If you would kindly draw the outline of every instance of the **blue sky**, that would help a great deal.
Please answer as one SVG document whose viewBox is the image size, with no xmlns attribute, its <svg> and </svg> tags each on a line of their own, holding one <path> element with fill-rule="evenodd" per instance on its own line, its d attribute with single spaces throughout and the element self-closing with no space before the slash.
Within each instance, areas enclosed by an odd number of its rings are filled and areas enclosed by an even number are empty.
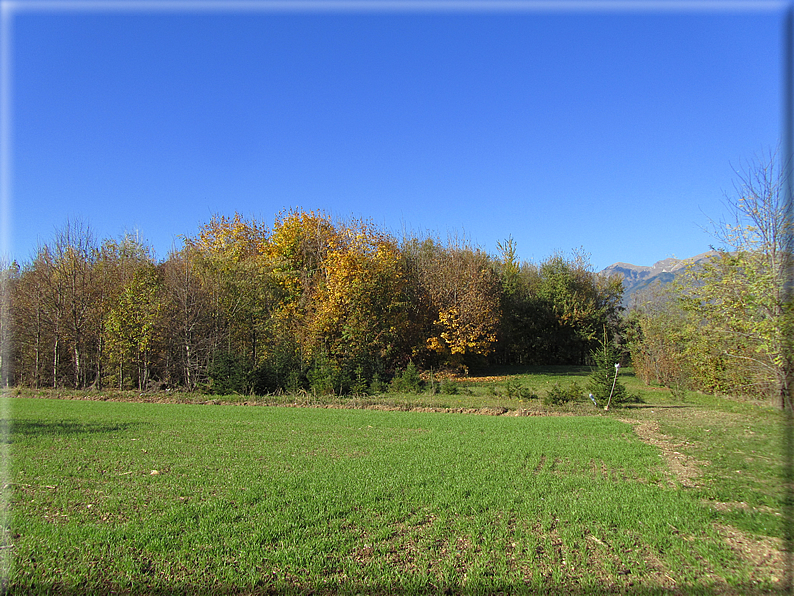
<svg viewBox="0 0 794 596">
<path fill-rule="evenodd" d="M 349 8 L 318 11 L 235 10 L 200 11 L 194 2 L 174 11 L 111 10 L 34 9 L 23 1 L 5 15 L 11 19 L 11 72 L 6 90 L 10 108 L 10 251 L 23 262 L 69 218 L 85 221 L 101 239 L 137 229 L 161 258 L 214 215 L 239 213 L 269 223 L 284 208 L 322 209 L 338 217 L 364 217 L 399 235 L 403 229 L 462 234 L 493 254 L 497 242 L 513 235 L 522 259 L 538 262 L 554 252 L 584 247 L 596 271 L 618 260 L 644 265 L 672 256 L 683 258 L 706 251 L 714 240 L 701 229 L 723 214 L 723 194 L 732 192 L 735 171 L 778 145 L 781 128 L 781 36 L 784 5 L 762 9 L 655 10 L 613 9 L 543 11 L 531 4 L 526 11 L 441 10 L 354 11 Z"/>
</svg>

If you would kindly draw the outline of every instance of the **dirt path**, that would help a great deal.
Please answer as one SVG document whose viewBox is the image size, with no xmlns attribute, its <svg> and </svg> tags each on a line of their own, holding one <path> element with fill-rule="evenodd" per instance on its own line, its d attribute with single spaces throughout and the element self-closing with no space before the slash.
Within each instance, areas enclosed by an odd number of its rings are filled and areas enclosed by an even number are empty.
<svg viewBox="0 0 794 596">
<path fill-rule="evenodd" d="M 679 443 L 675 442 L 671 437 L 662 433 L 656 420 L 621 419 L 621 421 L 632 424 L 636 433 L 642 441 L 659 449 L 668 466 L 668 484 L 672 487 L 695 488 L 701 486 L 697 480 L 700 475 L 700 463 L 693 457 L 682 453 L 678 450 L 685 446 L 687 442 Z"/>
<path fill-rule="evenodd" d="M 786 565 L 781 539 L 755 535 L 741 530 L 726 523 L 715 523 L 713 527 L 735 555 L 751 564 L 751 581 L 762 581 L 770 578 L 776 582 L 784 578 Z M 621 419 L 625 422 L 632 424 L 637 435 L 642 441 L 659 449 L 667 465 L 668 474 L 667 483 L 672 488 L 699 488 L 704 486 L 701 476 L 701 467 L 709 464 L 678 451 L 686 446 L 688 442 L 677 442 L 671 437 L 662 433 L 657 420 Z M 708 501 L 707 505 L 719 511 L 726 511 L 748 506 L 744 503 L 724 503 Z"/>
</svg>

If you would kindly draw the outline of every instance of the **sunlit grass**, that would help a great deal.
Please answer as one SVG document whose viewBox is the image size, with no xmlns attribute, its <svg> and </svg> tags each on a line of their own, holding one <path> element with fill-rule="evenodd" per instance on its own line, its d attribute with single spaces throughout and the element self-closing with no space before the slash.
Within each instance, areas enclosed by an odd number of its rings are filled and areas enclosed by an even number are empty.
<svg viewBox="0 0 794 596">
<path fill-rule="evenodd" d="M 10 578 L 13 591 L 36 593 L 43 591 L 218 592 L 262 593 L 291 591 L 399 593 L 552 591 L 590 593 L 597 589 L 734 589 L 736 594 L 775 585 L 772 577 L 751 584 L 752 567 L 721 540 L 714 525 L 722 515 L 706 501 L 735 487 L 721 482 L 723 463 L 715 464 L 715 487 L 687 491 L 670 487 L 659 450 L 642 442 L 620 415 L 650 416 L 650 407 L 607 414 L 589 406 L 589 416 L 482 416 L 377 410 L 120 403 L 70 400 L 14 399 L 12 403 L 13 510 L 14 562 Z M 692 433 L 694 455 L 707 443 L 684 418 L 668 432 Z M 774 520 L 743 525 L 747 530 L 776 535 Z M 746 496 L 755 504 L 770 487 L 761 477 Z M 723 417 L 715 415 L 712 431 L 730 435 Z M 756 446 L 757 435 L 747 435 L 749 444 L 730 443 L 737 450 Z M 466 394 L 443 396 L 447 399 L 477 398 Z M 520 382 L 539 383 L 542 379 L 526 376 Z"/>
</svg>

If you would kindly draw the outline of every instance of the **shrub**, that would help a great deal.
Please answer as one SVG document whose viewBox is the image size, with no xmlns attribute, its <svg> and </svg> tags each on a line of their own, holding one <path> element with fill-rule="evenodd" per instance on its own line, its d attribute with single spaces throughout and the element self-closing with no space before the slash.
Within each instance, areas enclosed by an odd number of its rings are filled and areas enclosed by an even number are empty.
<svg viewBox="0 0 794 596">
<path fill-rule="evenodd" d="M 317 358 L 307 374 L 310 389 L 315 394 L 343 394 L 349 387 L 350 383 L 348 378 L 338 366 L 326 357 L 321 356 Z"/>
<path fill-rule="evenodd" d="M 233 394 L 244 394 L 250 392 L 250 369 L 245 360 L 230 352 L 221 352 L 216 354 L 213 361 L 208 368 L 208 375 L 212 381 L 211 386 L 211 390 L 215 393 L 222 395 Z"/>
<path fill-rule="evenodd" d="M 376 371 L 373 376 L 369 386 L 369 393 L 373 395 L 377 395 L 385 392 L 388 388 L 387 384 L 382 381 L 380 376 Z"/>
<path fill-rule="evenodd" d="M 539 399 L 539 395 L 535 391 L 530 388 L 522 388 L 520 395 L 520 399 L 522 400 Z"/>
<path fill-rule="evenodd" d="M 507 397 L 511 399 L 517 398 L 522 400 L 535 399 L 538 397 L 531 389 L 522 385 L 518 380 L 510 379 L 505 383 L 505 392 Z"/>
<path fill-rule="evenodd" d="M 575 382 L 573 382 L 566 387 L 564 387 L 556 383 L 548 390 L 542 401 L 544 405 L 562 405 L 580 399 L 583 395 L 583 389 Z"/>
<path fill-rule="evenodd" d="M 354 395 L 366 395 L 369 391 L 369 385 L 366 378 L 363 365 L 358 365 L 355 370 L 355 379 L 352 384 L 351 391 Z"/>
<path fill-rule="evenodd" d="M 632 400 L 633 396 L 629 395 L 625 387 L 618 379 L 620 354 L 608 340 L 605 333 L 604 339 L 600 343 L 599 348 L 591 352 L 591 357 L 594 363 L 593 371 L 587 382 L 587 388 L 594 396 L 599 403 L 607 404 L 610 400 L 610 394 L 612 404 L 620 405 Z"/>
<path fill-rule="evenodd" d="M 417 369 L 413 362 L 409 362 L 404 371 L 400 374 L 396 374 L 392 380 L 391 387 L 393 391 L 403 393 L 417 393 L 421 392 L 422 386 L 422 382 Z"/>
<path fill-rule="evenodd" d="M 457 394 L 459 390 L 458 383 L 449 379 L 443 379 L 440 385 L 440 392 L 444 394 Z"/>
<path fill-rule="evenodd" d="M 252 387 L 255 394 L 262 395 L 279 391 L 295 392 L 306 387 L 306 379 L 302 373 L 301 358 L 293 346 L 278 345 L 265 358 L 253 372 L 252 377 Z"/>
<path fill-rule="evenodd" d="M 680 401 L 685 401 L 687 397 L 688 393 L 686 384 L 682 382 L 678 382 L 670 385 L 668 387 L 673 398 L 674 398 Z"/>
</svg>

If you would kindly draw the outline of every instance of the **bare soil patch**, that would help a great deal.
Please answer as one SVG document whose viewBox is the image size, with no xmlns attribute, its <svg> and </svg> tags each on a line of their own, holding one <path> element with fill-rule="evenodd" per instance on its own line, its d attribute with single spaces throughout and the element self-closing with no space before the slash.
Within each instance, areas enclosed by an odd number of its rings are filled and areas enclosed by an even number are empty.
<svg viewBox="0 0 794 596">
<path fill-rule="evenodd" d="M 750 580 L 754 582 L 759 581 L 765 581 L 771 578 L 773 582 L 779 582 L 783 579 L 785 572 L 785 558 L 783 554 L 782 543 L 780 539 L 758 536 L 746 533 L 731 526 L 717 523 L 716 528 L 723 539 L 736 554 L 752 564 L 752 569 L 750 573 Z"/>
</svg>

